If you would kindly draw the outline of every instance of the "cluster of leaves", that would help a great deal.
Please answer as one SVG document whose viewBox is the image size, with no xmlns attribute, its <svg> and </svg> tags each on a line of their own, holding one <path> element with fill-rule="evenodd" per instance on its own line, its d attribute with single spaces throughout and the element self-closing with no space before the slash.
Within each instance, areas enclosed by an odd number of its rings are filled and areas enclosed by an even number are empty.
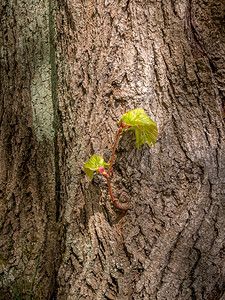
<svg viewBox="0 0 225 300">
<path fill-rule="evenodd" d="M 152 142 L 155 147 L 155 142 L 158 133 L 156 123 L 152 121 L 150 117 L 147 115 L 143 109 L 135 109 L 123 115 L 118 125 L 121 126 L 121 124 L 125 124 L 125 127 L 122 127 L 126 130 L 133 130 L 135 131 L 136 141 L 136 145 L 137 149 L 139 149 L 141 145 L 147 142 L 147 143 L 150 148 Z"/>
<path fill-rule="evenodd" d="M 119 134 L 121 134 L 127 130 L 132 130 L 135 132 L 136 140 L 136 147 L 139 149 L 141 145 L 146 142 L 150 148 L 152 142 L 154 146 L 158 133 L 156 123 L 152 121 L 150 117 L 147 115 L 143 109 L 134 109 L 124 114 L 118 124 L 119 128 Z M 110 164 L 106 163 L 102 157 L 97 155 L 93 155 L 85 164 L 84 169 L 85 172 L 92 180 L 94 172 L 101 173 L 106 177 L 108 177 L 105 168 L 109 168 Z"/>
</svg>

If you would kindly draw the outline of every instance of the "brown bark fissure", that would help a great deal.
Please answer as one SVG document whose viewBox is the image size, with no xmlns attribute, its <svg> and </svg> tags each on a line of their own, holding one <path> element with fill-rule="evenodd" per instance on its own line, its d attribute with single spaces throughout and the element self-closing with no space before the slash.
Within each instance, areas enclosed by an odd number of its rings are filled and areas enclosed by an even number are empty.
<svg viewBox="0 0 225 300">
<path fill-rule="evenodd" d="M 215 79 L 217 83 L 219 94 L 221 101 L 221 112 L 223 120 L 225 116 L 224 110 L 225 104 L 224 86 L 225 85 L 223 73 L 224 57 L 224 48 L 223 46 L 225 41 L 224 36 L 224 16 L 225 6 L 224 1 L 219 1 L 215 4 L 214 2 L 210 0 L 206 2 L 201 1 L 195 2 L 197 1 L 188 0 L 187 2 L 186 19 L 188 34 L 193 56 L 198 59 L 202 57 L 208 60 L 210 66 Z M 210 22 L 207 20 L 210 19 Z"/>
<path fill-rule="evenodd" d="M 196 30 L 193 24 L 193 22 L 192 17 L 193 19 L 192 12 L 193 0 L 188 0 L 187 3 L 186 19 L 188 31 L 189 33 L 189 38 L 192 50 L 192 53 L 194 57 L 199 58 L 206 56 L 207 56 L 207 53 L 205 51 L 199 38 L 198 32 Z"/>
</svg>

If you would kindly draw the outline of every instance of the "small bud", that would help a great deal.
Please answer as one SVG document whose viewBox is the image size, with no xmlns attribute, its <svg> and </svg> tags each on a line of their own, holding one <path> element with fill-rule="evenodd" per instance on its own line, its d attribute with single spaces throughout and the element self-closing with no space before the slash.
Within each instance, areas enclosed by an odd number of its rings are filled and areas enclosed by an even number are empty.
<svg viewBox="0 0 225 300">
<path fill-rule="evenodd" d="M 123 128 L 127 125 L 123 122 L 121 122 L 120 127 Z"/>
<path fill-rule="evenodd" d="M 103 173 L 102 174 L 107 178 L 109 178 L 109 175 L 105 172 Z"/>
<path fill-rule="evenodd" d="M 104 173 L 105 171 L 105 169 L 101 166 L 98 167 L 98 172 L 100 173 Z"/>
<path fill-rule="evenodd" d="M 98 172 L 102 174 L 107 178 L 109 177 L 109 176 L 105 170 L 102 166 L 99 166 L 98 168 Z"/>
</svg>

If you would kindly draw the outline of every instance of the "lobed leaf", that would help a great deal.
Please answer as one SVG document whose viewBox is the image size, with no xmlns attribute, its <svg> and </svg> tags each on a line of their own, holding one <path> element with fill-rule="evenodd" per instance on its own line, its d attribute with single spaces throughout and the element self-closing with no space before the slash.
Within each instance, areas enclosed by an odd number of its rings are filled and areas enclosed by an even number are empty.
<svg viewBox="0 0 225 300">
<path fill-rule="evenodd" d="M 103 166 L 101 167 L 105 168 L 109 167 L 110 164 L 106 163 L 102 157 L 97 155 L 93 155 L 85 164 L 84 169 L 85 173 L 89 176 L 91 180 L 93 179 L 93 175 L 95 171 L 98 171 L 99 166 Z"/>
<path fill-rule="evenodd" d="M 134 109 L 123 115 L 118 125 L 120 126 L 122 122 L 126 124 L 128 128 L 124 129 L 130 130 L 134 130 L 135 132 L 136 139 L 136 143 L 135 143 L 138 149 L 139 149 L 141 145 L 147 142 L 147 143 L 150 148 L 152 142 L 155 147 L 155 143 L 158 133 L 157 126 L 155 122 L 153 122 L 151 118 L 147 115 L 143 109 Z"/>
</svg>

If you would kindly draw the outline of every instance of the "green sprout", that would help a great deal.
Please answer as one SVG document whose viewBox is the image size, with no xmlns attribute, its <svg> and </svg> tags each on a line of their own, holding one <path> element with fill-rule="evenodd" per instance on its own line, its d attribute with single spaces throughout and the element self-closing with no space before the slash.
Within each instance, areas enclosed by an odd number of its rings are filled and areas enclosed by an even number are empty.
<svg viewBox="0 0 225 300">
<path fill-rule="evenodd" d="M 110 176 L 112 168 L 113 161 L 115 154 L 117 145 L 120 137 L 124 131 L 129 130 L 133 130 L 135 133 L 136 141 L 135 143 L 138 150 L 142 144 L 147 143 L 150 148 L 152 143 L 155 147 L 155 143 L 158 133 L 157 126 L 145 112 L 143 109 L 134 109 L 122 115 L 122 117 L 118 124 L 119 128 L 113 150 L 111 158 L 110 163 L 105 162 L 102 156 L 94 155 L 85 163 L 84 170 L 85 172 L 90 178 L 92 181 L 94 172 L 103 174 L 106 178 L 109 192 L 114 205 L 118 208 L 123 210 L 127 210 L 128 208 L 127 204 L 118 203 L 118 199 L 114 198 L 111 187 Z M 104 170 L 108 167 L 108 171 Z"/>
</svg>

